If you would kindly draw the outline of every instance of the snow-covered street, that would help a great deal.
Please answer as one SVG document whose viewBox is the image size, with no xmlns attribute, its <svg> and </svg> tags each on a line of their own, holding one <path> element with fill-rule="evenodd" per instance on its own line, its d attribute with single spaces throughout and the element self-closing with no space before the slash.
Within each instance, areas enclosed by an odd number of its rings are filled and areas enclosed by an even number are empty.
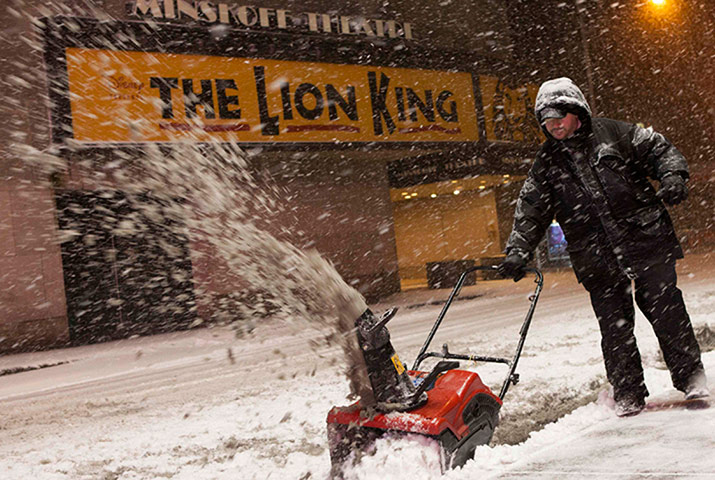
<svg viewBox="0 0 715 480">
<path fill-rule="evenodd" d="M 337 347 L 323 347 L 314 352 L 307 344 L 321 336 L 316 330 L 266 320 L 250 338 L 237 338 L 229 327 L 216 327 L 75 348 L 0 357 L 0 371 L 29 370 L 0 377 L 0 477 L 4 479 L 112 479 L 327 478 L 330 468 L 324 420 L 331 405 L 347 404 L 348 389 Z M 587 478 L 715 478 L 714 410 L 656 409 L 628 419 L 617 419 L 603 398 L 606 388 L 597 327 L 586 295 L 570 273 L 549 273 L 519 367 L 522 381 L 508 392 L 492 446 L 478 448 L 475 459 L 459 470 L 440 473 L 438 451 L 423 438 L 381 439 L 375 454 L 347 473 L 354 478 Z M 454 304 L 434 345 L 448 342 L 452 351 L 511 355 L 533 283 L 529 279 L 515 284 L 506 280 L 479 283 L 462 291 L 463 300 Z M 380 311 L 393 304 L 403 307 L 390 328 L 397 352 L 410 365 L 449 291 L 420 291 L 405 292 L 373 308 Z M 679 268 L 681 285 L 696 330 L 714 329 L 715 293 L 712 256 L 688 257 Z M 677 400 L 683 395 L 673 390 L 648 323 L 639 315 L 636 327 L 652 401 Z M 500 384 L 505 371 L 499 366 L 465 365 L 461 367 L 476 370 L 493 389 Z M 706 372 L 715 377 L 715 356 L 712 337 L 703 346 Z"/>
<path fill-rule="evenodd" d="M 563 1 L 435 1 L 3 0 L 0 11 L 0 314 L 0 480 L 255 480 L 715 479 L 715 74 L 715 0 Z"/>
</svg>

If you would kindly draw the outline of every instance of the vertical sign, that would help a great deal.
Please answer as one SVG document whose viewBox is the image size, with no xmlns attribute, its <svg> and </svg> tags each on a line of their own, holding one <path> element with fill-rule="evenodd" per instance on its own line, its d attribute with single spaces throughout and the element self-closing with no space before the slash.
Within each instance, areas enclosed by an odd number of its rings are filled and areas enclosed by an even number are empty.
<svg viewBox="0 0 715 480">
<path fill-rule="evenodd" d="M 534 106 L 538 88 L 537 84 L 527 84 L 511 88 L 498 77 L 482 75 L 479 79 L 485 118 L 486 134 L 486 140 L 494 142 L 508 142 L 541 143 L 545 138 L 534 113 Z"/>
</svg>

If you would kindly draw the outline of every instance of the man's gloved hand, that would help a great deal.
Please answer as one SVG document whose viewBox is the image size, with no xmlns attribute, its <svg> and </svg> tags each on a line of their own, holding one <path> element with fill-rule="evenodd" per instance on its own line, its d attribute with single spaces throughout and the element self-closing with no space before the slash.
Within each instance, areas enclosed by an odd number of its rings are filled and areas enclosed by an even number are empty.
<svg viewBox="0 0 715 480">
<path fill-rule="evenodd" d="M 505 277 L 513 278 L 515 283 L 523 278 L 526 274 L 525 270 L 528 258 L 528 254 L 518 249 L 511 249 L 504 260 L 498 267 L 497 271 L 501 275 Z"/>
<path fill-rule="evenodd" d="M 688 198 L 688 189 L 685 181 L 681 175 L 677 173 L 671 173 L 665 175 L 660 181 L 661 184 L 656 196 L 669 205 L 676 205 Z"/>
</svg>

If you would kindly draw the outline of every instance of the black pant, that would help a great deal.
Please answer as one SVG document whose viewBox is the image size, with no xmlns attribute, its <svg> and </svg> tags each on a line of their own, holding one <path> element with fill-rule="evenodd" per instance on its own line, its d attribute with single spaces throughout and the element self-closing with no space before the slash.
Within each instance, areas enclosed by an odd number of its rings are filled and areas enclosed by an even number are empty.
<svg viewBox="0 0 715 480">
<path fill-rule="evenodd" d="M 703 371 L 699 347 L 680 291 L 676 285 L 677 280 L 674 263 L 655 265 L 640 273 L 634 282 L 636 303 L 653 327 L 675 388 L 684 391 L 690 378 L 697 373 Z M 584 284 L 590 295 L 592 305 L 599 322 L 602 338 L 601 344 L 608 379 L 614 389 L 614 396 L 616 401 L 627 395 L 648 396 L 648 391 L 645 385 L 641 360 L 634 334 L 634 310 L 631 281 L 623 274 L 602 276 L 598 280 L 592 279 Z"/>
</svg>

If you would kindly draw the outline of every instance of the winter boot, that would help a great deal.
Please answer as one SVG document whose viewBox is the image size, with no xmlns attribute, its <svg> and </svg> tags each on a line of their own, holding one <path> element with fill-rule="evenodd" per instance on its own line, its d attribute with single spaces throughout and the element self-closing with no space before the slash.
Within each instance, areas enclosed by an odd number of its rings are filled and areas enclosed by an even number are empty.
<svg viewBox="0 0 715 480">
<path fill-rule="evenodd" d="M 685 389 L 685 399 L 688 400 L 698 399 L 708 397 L 710 394 L 707 384 L 705 373 L 701 371 L 691 376 Z"/>
<path fill-rule="evenodd" d="M 624 417 L 637 415 L 645 408 L 645 402 L 642 396 L 639 396 L 635 394 L 627 394 L 616 401 L 615 408 L 615 412 L 618 417 Z"/>
</svg>

